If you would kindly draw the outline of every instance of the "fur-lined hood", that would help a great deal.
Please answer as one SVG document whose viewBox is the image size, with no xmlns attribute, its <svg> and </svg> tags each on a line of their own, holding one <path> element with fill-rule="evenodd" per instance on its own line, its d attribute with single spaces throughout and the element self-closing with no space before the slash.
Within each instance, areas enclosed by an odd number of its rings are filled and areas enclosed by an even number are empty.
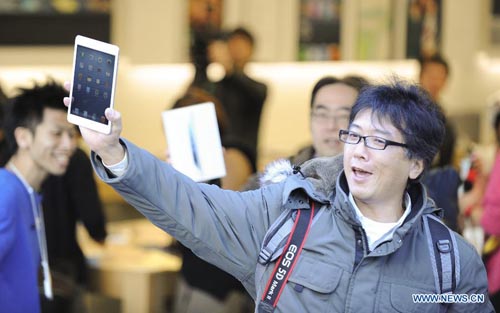
<svg viewBox="0 0 500 313">
<path fill-rule="evenodd" d="M 337 186 L 337 180 L 339 175 L 343 170 L 343 154 L 332 157 L 326 157 L 314 158 L 305 162 L 300 166 L 294 166 L 287 160 L 278 160 L 271 163 L 267 166 L 265 172 L 260 178 L 260 182 L 261 186 L 279 182 L 284 180 L 288 177 L 299 173 L 311 183 L 314 189 L 329 199 Z M 420 183 L 411 184 L 407 190 L 411 197 L 413 206 L 418 209 L 411 214 L 413 216 L 425 213 L 434 213 L 442 217 L 442 209 L 436 207 L 433 200 L 427 198 L 427 193 L 424 186 Z M 346 192 L 348 188 L 344 177 L 343 184 Z M 347 215 L 353 216 L 350 211 Z"/>
<path fill-rule="evenodd" d="M 267 166 L 263 174 L 260 178 L 260 185 L 262 186 L 283 181 L 289 176 L 299 173 L 308 179 L 317 190 L 327 196 L 332 192 L 335 187 L 337 178 L 340 173 L 343 169 L 343 155 L 339 155 L 334 157 L 321 157 L 312 159 L 305 162 L 299 167 L 291 164 L 289 160 L 285 159 L 278 160 L 271 163 Z"/>
</svg>

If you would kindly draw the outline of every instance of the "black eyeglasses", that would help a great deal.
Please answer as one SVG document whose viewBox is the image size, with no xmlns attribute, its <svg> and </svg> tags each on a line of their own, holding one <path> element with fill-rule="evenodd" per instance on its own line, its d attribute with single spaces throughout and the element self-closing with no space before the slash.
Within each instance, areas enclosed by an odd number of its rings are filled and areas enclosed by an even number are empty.
<svg viewBox="0 0 500 313">
<path fill-rule="evenodd" d="M 346 130 L 339 130 L 339 139 L 343 142 L 349 144 L 357 144 L 363 139 L 366 147 L 377 150 L 382 150 L 386 149 L 386 147 L 391 145 L 403 147 L 407 148 L 408 146 L 405 144 L 385 139 L 380 137 L 374 136 L 363 136 L 354 132 Z"/>
</svg>

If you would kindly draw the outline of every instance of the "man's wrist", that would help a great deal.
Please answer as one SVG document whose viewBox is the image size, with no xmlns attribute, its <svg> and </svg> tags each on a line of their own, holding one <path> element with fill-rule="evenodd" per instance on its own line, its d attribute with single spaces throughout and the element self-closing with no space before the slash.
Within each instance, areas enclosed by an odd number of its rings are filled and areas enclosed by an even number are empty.
<svg viewBox="0 0 500 313">
<path fill-rule="evenodd" d="M 123 175 L 126 171 L 128 167 L 128 164 L 127 153 L 125 152 L 123 159 L 119 162 L 115 164 L 109 165 L 107 165 L 103 160 L 103 164 L 106 169 L 112 174 L 111 176 L 115 177 L 119 177 Z"/>
<path fill-rule="evenodd" d="M 117 145 L 109 148 L 102 152 L 96 152 L 99 156 L 104 164 L 106 164 L 106 166 L 112 166 L 120 162 L 124 159 L 126 153 L 125 149 L 121 143 Z"/>
</svg>

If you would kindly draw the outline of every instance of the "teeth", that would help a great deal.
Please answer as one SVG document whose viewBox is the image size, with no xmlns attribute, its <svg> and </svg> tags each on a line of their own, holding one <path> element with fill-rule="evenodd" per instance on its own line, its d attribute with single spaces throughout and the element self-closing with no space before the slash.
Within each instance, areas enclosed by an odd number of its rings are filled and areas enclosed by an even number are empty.
<svg viewBox="0 0 500 313">
<path fill-rule="evenodd" d="M 65 162 L 69 160 L 69 156 L 57 156 L 55 157 L 58 161 Z"/>
<path fill-rule="evenodd" d="M 369 174 L 371 173 L 358 168 L 353 168 L 353 171 L 357 173 L 364 174 Z"/>
</svg>

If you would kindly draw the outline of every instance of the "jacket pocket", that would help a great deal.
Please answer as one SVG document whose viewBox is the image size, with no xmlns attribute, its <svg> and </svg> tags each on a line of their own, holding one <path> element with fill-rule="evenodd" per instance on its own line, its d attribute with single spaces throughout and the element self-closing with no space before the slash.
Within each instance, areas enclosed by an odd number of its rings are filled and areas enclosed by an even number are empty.
<svg viewBox="0 0 500 313">
<path fill-rule="evenodd" d="M 302 254 L 299 259 L 290 277 L 284 292 L 278 304 L 279 312 L 324 312 L 331 311 L 332 307 L 332 303 L 336 303 L 335 306 L 339 305 L 341 301 L 334 301 L 334 292 L 338 287 L 342 278 L 343 272 L 340 268 L 317 260 L 309 256 Z M 283 296 L 288 297 L 283 300 Z"/>
<path fill-rule="evenodd" d="M 326 294 L 331 293 L 335 290 L 339 283 L 342 275 L 342 270 L 339 268 L 329 264 L 316 260 L 311 257 L 303 255 L 304 256 L 300 256 L 297 264 L 289 279 L 290 282 L 297 284 L 310 289 L 316 292 Z"/>
</svg>

